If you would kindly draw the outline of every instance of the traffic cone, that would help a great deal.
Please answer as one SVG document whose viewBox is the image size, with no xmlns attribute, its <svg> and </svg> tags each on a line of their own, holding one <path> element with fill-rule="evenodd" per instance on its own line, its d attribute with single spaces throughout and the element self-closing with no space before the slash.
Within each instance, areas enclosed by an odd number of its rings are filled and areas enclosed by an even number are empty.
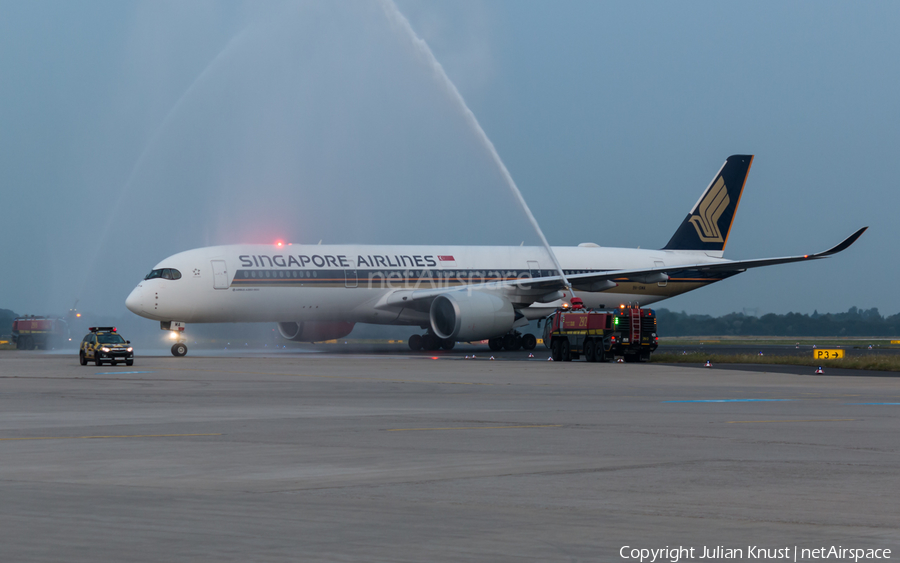
<svg viewBox="0 0 900 563">
<path fill-rule="evenodd" d="M 548 357 L 548 361 L 553 361 L 552 355 L 551 357 Z"/>
<path fill-rule="evenodd" d="M 624 359 L 622 358 L 618 358 L 617 361 L 617 363 L 624 363 Z"/>
<path fill-rule="evenodd" d="M 533 353 L 529 353 L 528 358 L 534 358 L 534 354 Z"/>
<path fill-rule="evenodd" d="M 704 367 L 711 368 L 712 366 L 711 361 L 709 360 L 707 360 L 704 366 Z"/>
<path fill-rule="evenodd" d="M 824 374 L 824 372 L 822 366 L 820 366 L 816 369 L 815 374 Z"/>
<path fill-rule="evenodd" d="M 494 357 L 492 356 L 491 355 L 490 360 L 494 360 Z"/>
</svg>

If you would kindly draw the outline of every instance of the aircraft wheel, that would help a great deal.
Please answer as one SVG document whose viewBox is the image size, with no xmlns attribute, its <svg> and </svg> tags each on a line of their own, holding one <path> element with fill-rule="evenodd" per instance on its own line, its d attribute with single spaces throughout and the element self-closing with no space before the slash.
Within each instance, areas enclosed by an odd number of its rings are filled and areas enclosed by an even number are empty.
<svg viewBox="0 0 900 563">
<path fill-rule="evenodd" d="M 532 334 L 526 334 L 522 336 L 522 347 L 526 350 L 534 350 L 537 344 L 537 338 Z"/>
<path fill-rule="evenodd" d="M 418 351 L 422 349 L 422 339 L 421 335 L 414 334 L 409 337 L 408 344 L 410 349 L 414 351 Z"/>
<path fill-rule="evenodd" d="M 570 346 L 568 339 L 561 339 L 560 344 L 560 356 L 562 361 L 571 361 Z"/>
<path fill-rule="evenodd" d="M 561 345 L 560 340 L 554 339 L 550 346 L 551 352 L 551 358 L 555 361 L 561 361 L 562 358 L 561 353 Z"/>
<path fill-rule="evenodd" d="M 497 338 L 492 338 L 488 340 L 489 347 L 491 351 L 498 351 L 502 349 L 503 345 L 503 337 L 495 337 Z"/>
<path fill-rule="evenodd" d="M 177 357 L 181 357 L 186 355 L 188 350 L 187 346 L 183 343 L 177 343 L 172 346 L 171 351 L 173 355 Z"/>
<path fill-rule="evenodd" d="M 440 345 L 440 340 L 434 335 L 430 334 L 426 334 L 422 336 L 422 346 L 424 350 L 429 351 L 433 351 L 438 349 Z"/>
<path fill-rule="evenodd" d="M 79 359 L 80 365 L 84 366 L 88 363 L 83 351 L 79 351 Z"/>
<path fill-rule="evenodd" d="M 456 341 L 451 338 L 441 339 L 441 347 L 445 350 L 451 350 L 454 348 Z"/>
<path fill-rule="evenodd" d="M 586 339 L 584 346 L 584 352 L 585 360 L 592 363 L 597 361 L 596 352 L 596 342 L 592 339 Z"/>
</svg>

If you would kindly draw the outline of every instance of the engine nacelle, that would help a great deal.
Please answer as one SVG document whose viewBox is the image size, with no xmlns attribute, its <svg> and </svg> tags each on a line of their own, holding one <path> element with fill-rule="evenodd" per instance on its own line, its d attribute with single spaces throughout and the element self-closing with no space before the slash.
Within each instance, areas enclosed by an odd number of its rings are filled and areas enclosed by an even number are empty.
<svg viewBox="0 0 900 563">
<path fill-rule="evenodd" d="M 448 338 L 459 341 L 470 341 L 486 339 L 502 335 L 510 331 L 515 320 L 515 313 L 510 300 L 491 294 L 476 291 L 469 293 L 448 293 L 437 296 L 432 303 L 429 316 L 431 328 L 437 336 L 443 339 Z"/>
<path fill-rule="evenodd" d="M 278 322 L 278 330 L 282 337 L 288 340 L 302 342 L 317 342 L 341 338 L 348 335 L 352 330 L 355 323 L 347 322 L 326 322 L 307 321 L 303 322 Z"/>
</svg>

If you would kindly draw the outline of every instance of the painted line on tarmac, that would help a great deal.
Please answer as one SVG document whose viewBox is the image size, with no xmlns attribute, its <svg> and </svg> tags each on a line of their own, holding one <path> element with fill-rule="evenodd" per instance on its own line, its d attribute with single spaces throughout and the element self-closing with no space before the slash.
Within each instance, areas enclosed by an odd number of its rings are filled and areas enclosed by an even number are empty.
<svg viewBox="0 0 900 563">
<path fill-rule="evenodd" d="M 214 436 L 221 436 L 221 433 L 196 433 L 194 434 L 169 434 L 147 435 L 106 435 L 84 436 L 56 436 L 34 437 L 0 438 L 0 441 L 17 441 L 40 440 L 55 440 L 78 439 L 110 439 L 133 438 L 148 438 L 171 437 L 191 437 Z"/>
<path fill-rule="evenodd" d="M 392 432 L 407 431 L 417 431 L 440 430 L 460 430 L 483 429 L 507 429 L 530 428 L 546 428 L 561 427 L 564 425 L 558 424 L 553 425 L 526 425 L 504 426 L 488 426 L 466 427 L 450 427 L 428 428 L 401 428 L 387 429 L 386 431 Z"/>
<path fill-rule="evenodd" d="M 900 405 L 900 402 L 871 402 L 869 403 L 845 403 L 848 405 Z"/>
<path fill-rule="evenodd" d="M 856 421 L 859 419 L 793 419 L 789 420 L 767 420 L 745 421 L 727 421 L 728 424 L 764 423 L 772 423 L 795 422 L 827 422 L 850 421 Z"/>
<path fill-rule="evenodd" d="M 96 375 L 111 375 L 132 374 L 141 374 L 154 373 L 154 371 L 119 371 L 115 372 L 97 372 Z"/>
<path fill-rule="evenodd" d="M 781 402 L 792 401 L 792 399 L 712 399 L 710 400 L 676 400 L 662 401 L 662 403 L 725 403 L 748 402 Z"/>
</svg>

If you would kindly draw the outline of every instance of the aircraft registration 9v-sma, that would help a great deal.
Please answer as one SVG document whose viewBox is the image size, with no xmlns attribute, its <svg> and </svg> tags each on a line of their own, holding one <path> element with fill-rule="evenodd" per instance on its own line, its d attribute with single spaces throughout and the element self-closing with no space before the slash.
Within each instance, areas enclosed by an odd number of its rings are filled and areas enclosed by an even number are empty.
<svg viewBox="0 0 900 563">
<path fill-rule="evenodd" d="M 574 247 L 323 245 L 235 245 L 206 247 L 178 253 L 159 262 L 128 296 L 125 306 L 137 315 L 159 321 L 163 330 L 183 331 L 187 323 L 275 322 L 282 337 L 295 341 L 313 342 L 345 337 L 357 323 L 419 326 L 427 332 L 410 337 L 411 349 L 451 349 L 455 343 L 488 339 L 495 345 L 534 348 L 534 336 L 520 337 L 516 329 L 551 313 L 576 294 L 587 308 L 610 309 L 629 304 L 647 305 L 714 283 L 752 268 L 826 258 L 849 248 L 868 227 L 863 227 L 829 250 L 809 255 L 733 261 L 722 257 L 754 156 L 737 154 L 728 158 L 666 245 L 658 250 L 601 247 L 587 242 Z M 188 351 L 182 340 L 171 349 L 176 356 Z"/>
</svg>

